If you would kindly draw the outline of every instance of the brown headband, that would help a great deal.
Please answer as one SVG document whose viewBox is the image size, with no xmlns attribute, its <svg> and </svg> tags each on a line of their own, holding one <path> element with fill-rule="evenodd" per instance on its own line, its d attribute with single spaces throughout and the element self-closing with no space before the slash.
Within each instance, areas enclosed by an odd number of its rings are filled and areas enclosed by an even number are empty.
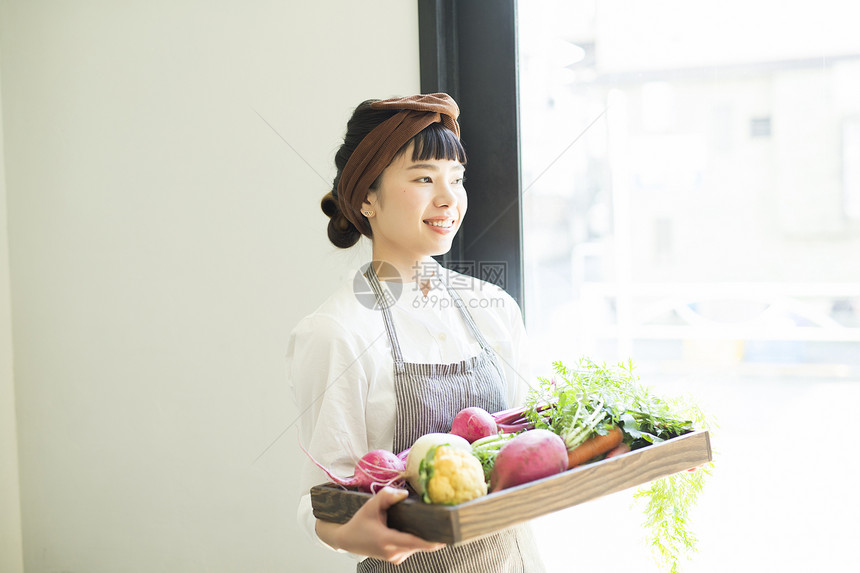
<svg viewBox="0 0 860 573">
<path fill-rule="evenodd" d="M 376 101 L 369 106 L 374 109 L 391 109 L 400 111 L 377 126 L 363 138 L 350 157 L 341 174 L 337 190 L 337 201 L 342 214 L 363 234 L 370 237 L 370 226 L 360 211 L 371 185 L 391 162 L 399 150 L 416 135 L 431 124 L 440 122 L 459 138 L 459 126 L 457 122 L 459 108 L 451 97 L 443 93 L 439 93 Z"/>
</svg>

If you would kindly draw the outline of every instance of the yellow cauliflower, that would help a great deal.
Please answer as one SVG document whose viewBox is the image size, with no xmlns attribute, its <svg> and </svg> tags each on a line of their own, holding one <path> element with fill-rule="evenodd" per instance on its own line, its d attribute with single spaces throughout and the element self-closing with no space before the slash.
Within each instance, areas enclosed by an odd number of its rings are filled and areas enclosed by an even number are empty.
<svg viewBox="0 0 860 573">
<path fill-rule="evenodd" d="M 480 461 L 468 451 L 447 445 L 440 445 L 428 451 L 426 458 L 422 461 L 420 473 L 422 481 L 425 484 L 423 498 L 426 503 L 453 505 L 465 502 L 487 494 L 487 487 L 484 477 L 484 472 Z"/>
</svg>

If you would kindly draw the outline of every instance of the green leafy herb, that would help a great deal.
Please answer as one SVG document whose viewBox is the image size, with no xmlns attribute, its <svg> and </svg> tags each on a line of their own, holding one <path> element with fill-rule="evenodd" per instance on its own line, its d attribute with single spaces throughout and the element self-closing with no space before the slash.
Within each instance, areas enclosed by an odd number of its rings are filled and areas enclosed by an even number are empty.
<svg viewBox="0 0 860 573">
<path fill-rule="evenodd" d="M 518 433 L 501 433 L 479 439 L 472 443 L 472 452 L 478 459 L 481 462 L 484 473 L 485 481 L 489 485 L 490 479 L 497 455 L 501 449 L 508 441 L 514 437 Z"/>
<path fill-rule="evenodd" d="M 670 573 L 679 573 L 681 557 L 688 557 L 696 551 L 697 537 L 689 530 L 689 510 L 695 503 L 703 488 L 705 479 L 711 472 L 711 462 L 704 467 L 692 472 L 680 472 L 652 482 L 634 493 L 634 499 L 641 502 L 644 507 L 645 518 L 642 525 L 649 531 L 649 540 L 654 557 L 666 567 Z"/>
<path fill-rule="evenodd" d="M 707 429 L 709 425 L 700 409 L 693 405 L 679 400 L 662 399 L 640 384 L 631 361 L 612 367 L 597 364 L 583 357 L 573 370 L 559 362 L 553 364 L 556 375 L 550 379 L 539 378 L 540 385 L 527 397 L 526 417 L 537 427 L 549 429 L 559 434 L 571 450 L 593 435 L 606 433 L 614 424 L 620 426 L 624 433 L 624 440 L 633 450 L 679 436 L 696 428 Z M 689 529 L 688 511 L 694 504 L 712 467 L 711 463 L 694 472 L 681 472 L 650 483 L 635 493 L 634 498 L 644 504 L 645 519 L 643 524 L 649 532 L 649 540 L 656 559 L 664 564 L 671 573 L 678 573 L 681 557 L 695 551 L 696 539 Z"/>
</svg>

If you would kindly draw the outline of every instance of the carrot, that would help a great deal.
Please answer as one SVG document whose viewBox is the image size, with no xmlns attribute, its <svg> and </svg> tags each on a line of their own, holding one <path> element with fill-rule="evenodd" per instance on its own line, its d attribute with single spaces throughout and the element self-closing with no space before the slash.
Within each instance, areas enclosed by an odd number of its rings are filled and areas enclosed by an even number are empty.
<svg viewBox="0 0 860 573">
<path fill-rule="evenodd" d="M 609 459 L 617 456 L 631 451 L 631 447 L 626 443 L 622 442 L 617 446 L 606 453 L 605 459 Z"/>
<path fill-rule="evenodd" d="M 606 435 L 596 435 L 588 439 L 580 445 L 568 451 L 568 469 L 578 466 L 590 460 L 611 450 L 619 445 L 623 438 L 623 432 L 618 426 L 614 426 Z"/>
</svg>

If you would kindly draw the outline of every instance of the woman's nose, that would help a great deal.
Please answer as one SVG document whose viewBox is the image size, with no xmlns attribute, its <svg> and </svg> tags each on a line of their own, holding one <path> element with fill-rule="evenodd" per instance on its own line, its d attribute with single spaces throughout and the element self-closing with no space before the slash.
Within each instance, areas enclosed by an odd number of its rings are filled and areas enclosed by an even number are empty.
<svg viewBox="0 0 860 573">
<path fill-rule="evenodd" d="M 448 207 L 456 205 L 457 201 L 457 196 L 454 187 L 454 185 L 448 182 L 443 181 L 439 183 L 436 201 L 436 207 Z"/>
</svg>

